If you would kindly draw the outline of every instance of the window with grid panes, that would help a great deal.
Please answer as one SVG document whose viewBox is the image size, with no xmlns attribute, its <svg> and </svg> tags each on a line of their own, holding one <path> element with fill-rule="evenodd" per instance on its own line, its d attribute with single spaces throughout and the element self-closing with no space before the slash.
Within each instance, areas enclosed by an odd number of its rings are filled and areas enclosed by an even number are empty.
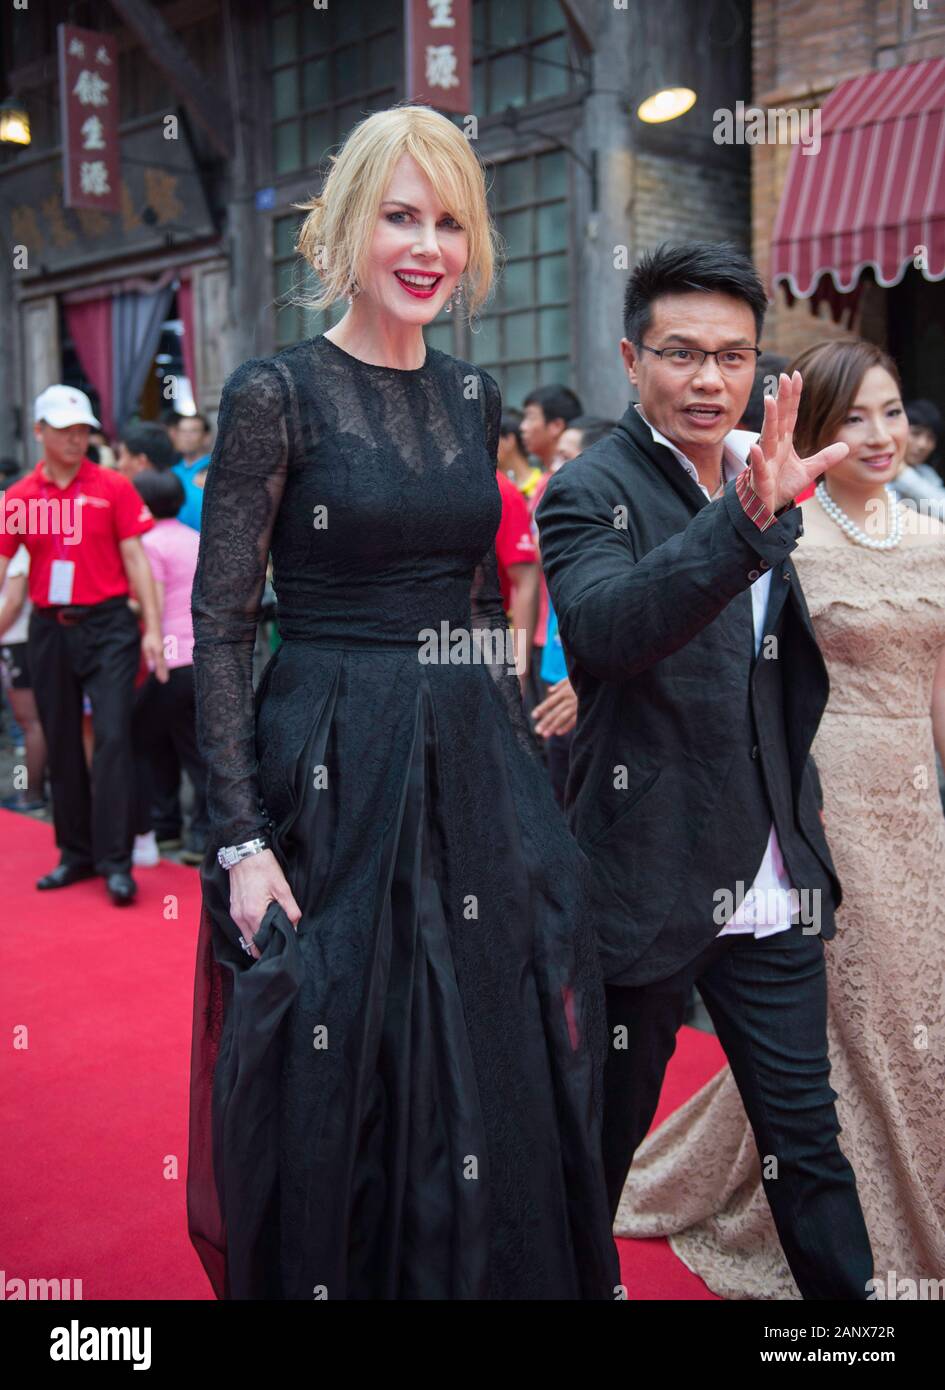
<svg viewBox="0 0 945 1390">
<path fill-rule="evenodd" d="M 274 179 L 318 166 L 365 114 L 391 106 L 400 96 L 403 64 L 403 0 L 342 0 L 319 10 L 297 1 L 273 0 L 270 17 L 270 72 L 272 87 L 272 166 Z"/>
<path fill-rule="evenodd" d="M 570 262 L 568 228 L 568 169 L 566 152 L 557 149 L 496 164 L 490 192 L 490 207 L 499 232 L 506 245 L 506 260 L 491 298 L 480 315 L 478 332 L 469 333 L 470 359 L 490 372 L 498 381 L 504 402 L 519 409 L 524 396 L 538 385 L 570 381 Z"/>
<path fill-rule="evenodd" d="M 272 47 L 273 61 L 274 175 L 314 166 L 368 110 L 383 109 L 398 99 L 403 61 L 402 8 L 398 0 L 350 0 L 332 10 L 309 12 L 277 2 L 274 7 Z M 572 90 L 565 20 L 558 0 L 473 0 L 474 110 L 485 115 L 516 105 L 545 100 Z M 481 335 L 471 335 L 471 359 L 494 368 L 498 379 L 513 391 L 542 361 L 559 370 L 570 370 L 567 341 L 562 339 L 557 356 L 548 349 L 567 316 L 567 256 L 554 256 L 554 226 L 566 238 L 564 195 L 534 209 L 536 230 L 528 239 L 543 293 L 563 293 L 561 302 L 545 301 L 529 332 L 520 317 L 511 316 L 508 325 L 494 331 L 507 361 L 486 360 L 485 339 L 490 330 L 483 315 Z M 280 346 L 323 331 L 342 316 L 347 306 L 343 303 L 314 316 L 294 306 L 277 307 L 277 337 Z M 277 297 L 312 275 L 291 253 L 296 217 L 275 221 Z M 500 282 L 498 299 L 490 305 L 489 322 L 517 305 L 525 270 L 518 259 L 523 209 L 511 206 L 510 282 L 508 296 Z M 455 353 L 454 323 L 445 310 L 423 332 L 428 345 Z M 388 88 L 363 87 L 365 66 L 371 76 L 389 75 Z M 564 156 L 541 156 L 540 174 L 548 176 Z M 567 173 L 562 163 L 553 170 L 562 187 Z M 359 80 L 361 99 L 350 101 Z"/>
<path fill-rule="evenodd" d="M 473 110 L 483 117 L 500 112 L 509 106 L 523 106 L 547 100 L 570 92 L 574 84 L 565 18 L 559 0 L 473 0 Z"/>
<path fill-rule="evenodd" d="M 309 266 L 293 249 L 304 214 L 294 213 L 273 220 L 273 256 L 275 291 L 275 345 L 278 350 L 323 332 L 341 317 L 347 306 L 344 300 L 327 310 L 310 311 L 290 301 L 300 295 L 316 294 L 321 284 Z"/>
</svg>

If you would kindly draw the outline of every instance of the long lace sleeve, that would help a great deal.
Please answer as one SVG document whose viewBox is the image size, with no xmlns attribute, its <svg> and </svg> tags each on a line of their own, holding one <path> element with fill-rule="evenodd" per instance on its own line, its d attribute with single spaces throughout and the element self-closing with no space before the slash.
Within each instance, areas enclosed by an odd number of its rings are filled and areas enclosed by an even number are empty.
<svg viewBox="0 0 945 1390">
<path fill-rule="evenodd" d="M 484 652 L 493 654 L 504 650 L 504 639 L 509 627 L 502 599 L 494 541 L 477 566 L 471 589 L 472 624 L 474 628 L 489 629 L 503 638 L 483 645 Z M 537 736 L 529 726 L 523 706 L 520 682 L 516 670 L 506 662 L 488 661 L 489 670 L 505 701 L 510 720 L 519 742 L 538 762 L 542 762 Z M 494 467 L 498 466 L 497 454 L 501 416 L 501 396 L 498 385 L 490 374 L 479 369 L 484 386 L 486 443 L 489 457 Z"/>
<path fill-rule="evenodd" d="M 265 832 L 270 821 L 260 795 L 255 744 L 253 661 L 258 616 L 265 582 L 270 539 L 284 489 L 288 465 L 289 387 L 277 365 L 257 358 L 238 367 L 224 385 L 218 421 L 218 433 L 204 489 L 199 554 L 192 595 L 197 738 L 208 769 L 207 798 L 213 847 L 242 842 Z"/>
</svg>

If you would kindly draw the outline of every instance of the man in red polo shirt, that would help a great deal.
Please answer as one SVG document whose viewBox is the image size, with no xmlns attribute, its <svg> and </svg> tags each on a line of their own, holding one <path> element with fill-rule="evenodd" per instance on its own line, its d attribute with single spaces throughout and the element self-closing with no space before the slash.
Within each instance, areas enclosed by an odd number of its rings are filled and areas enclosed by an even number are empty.
<svg viewBox="0 0 945 1390">
<path fill-rule="evenodd" d="M 153 525 L 152 515 L 132 484 L 118 472 L 97 466 L 85 456 L 91 427 L 99 425 L 86 394 L 61 384 L 45 390 L 35 401 L 35 432 L 44 454 L 34 470 L 6 491 L 0 513 L 0 584 L 21 541 L 30 552 L 29 594 L 33 605 L 28 638 L 28 657 L 38 709 L 46 740 L 59 864 L 36 882 L 39 889 L 55 889 L 100 873 L 115 904 L 130 903 L 137 889 L 131 874 L 133 769 L 131 726 L 134 683 L 141 651 L 161 682 L 167 680 L 156 590 L 140 536 Z M 82 745 L 82 690 L 91 700 L 95 740 L 90 780 Z M 128 602 L 130 584 L 141 604 L 144 622 L 143 637 Z"/>
</svg>

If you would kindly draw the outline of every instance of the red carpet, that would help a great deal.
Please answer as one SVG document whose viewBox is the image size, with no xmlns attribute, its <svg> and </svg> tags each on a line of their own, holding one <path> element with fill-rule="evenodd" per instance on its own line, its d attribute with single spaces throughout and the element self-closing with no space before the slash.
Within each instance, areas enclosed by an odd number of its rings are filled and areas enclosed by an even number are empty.
<svg viewBox="0 0 945 1390">
<path fill-rule="evenodd" d="M 629 1298 L 635 1300 L 717 1300 L 717 1296 L 675 1256 L 667 1240 L 661 1238 L 647 1240 L 617 1239 L 622 1280 L 626 1286 Z M 715 1036 L 686 1026 L 679 1033 L 676 1050 L 667 1070 L 659 1104 L 652 1128 L 657 1127 L 666 1117 L 712 1077 L 725 1063 L 724 1053 Z"/>
<path fill-rule="evenodd" d="M 0 809 L 0 864 L 4 891 L 3 965 L 0 971 L 0 1031 L 5 1040 L 0 1078 L 0 1111 L 16 1119 L 0 1154 L 0 1268 L 8 1278 L 82 1279 L 82 1298 L 189 1299 L 211 1297 L 208 1283 L 187 1236 L 185 1219 L 188 1065 L 199 886 L 198 871 L 164 860 L 158 868 L 134 871 L 140 889 L 134 906 L 113 907 L 99 878 L 47 894 L 36 891 L 35 880 L 59 861 L 50 826 Z M 689 1299 L 714 1297 L 674 1256 L 665 1241 L 620 1241 L 622 1276 L 632 1299 Z M 724 1059 L 715 1038 L 685 1028 L 664 1087 L 657 1123 L 718 1069 Z"/>
</svg>

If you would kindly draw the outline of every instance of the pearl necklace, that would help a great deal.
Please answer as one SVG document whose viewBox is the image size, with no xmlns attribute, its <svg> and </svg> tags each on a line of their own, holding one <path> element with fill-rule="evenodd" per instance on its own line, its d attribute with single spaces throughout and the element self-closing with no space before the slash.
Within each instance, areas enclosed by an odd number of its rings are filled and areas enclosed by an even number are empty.
<svg viewBox="0 0 945 1390">
<path fill-rule="evenodd" d="M 883 485 L 892 511 L 892 529 L 885 538 L 879 539 L 869 536 L 860 528 L 853 521 L 830 496 L 823 481 L 815 487 L 815 496 L 825 512 L 852 541 L 865 547 L 876 550 L 890 550 L 899 544 L 902 536 L 902 524 L 901 505 L 891 484 Z"/>
</svg>

